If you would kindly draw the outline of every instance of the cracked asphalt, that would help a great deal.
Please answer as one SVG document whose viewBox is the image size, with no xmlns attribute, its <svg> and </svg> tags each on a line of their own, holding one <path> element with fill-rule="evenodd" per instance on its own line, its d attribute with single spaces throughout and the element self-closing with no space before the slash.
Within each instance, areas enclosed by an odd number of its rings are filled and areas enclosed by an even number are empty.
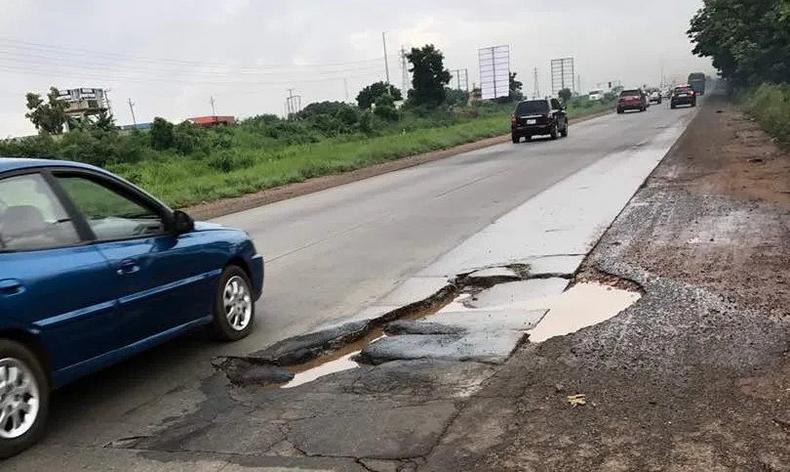
<svg viewBox="0 0 790 472">
<path fill-rule="evenodd" d="M 768 404 L 773 405 L 763 427 L 784 423 L 783 405 L 773 397 L 784 378 L 764 369 L 784 358 L 787 336 L 779 302 L 765 316 L 764 305 L 744 304 L 722 277 L 705 284 L 650 265 L 662 247 L 646 251 L 661 229 L 697 227 L 711 231 L 710 219 L 735 218 L 743 203 L 726 195 L 676 194 L 675 181 L 683 166 L 661 172 L 691 145 L 680 143 L 650 181 L 665 183 L 655 191 L 649 182 L 628 206 L 582 266 L 582 277 L 601 280 L 601 271 L 636 283 L 646 292 L 640 301 L 610 321 L 536 345 L 513 342 L 511 360 L 430 358 L 386 361 L 330 375 L 289 390 L 269 384 L 282 370 L 256 371 L 256 378 L 233 382 L 221 360 L 264 353 L 279 346 L 293 364 L 324 352 L 294 353 L 283 340 L 325 326 L 366 319 L 368 307 L 398 308 L 385 302 L 413 301 L 414 293 L 431 293 L 448 282 L 446 277 L 493 265 L 528 264 L 531 270 L 563 285 L 635 189 L 628 186 L 663 157 L 655 150 L 673 143 L 672 126 L 681 131 L 694 111 L 656 108 L 647 113 L 605 116 L 574 126 L 568 140 L 500 145 L 223 218 L 222 222 L 248 229 L 269 260 L 267 295 L 259 306 L 261 319 L 254 336 L 232 346 L 212 346 L 198 335 L 166 345 L 59 393 L 50 436 L 39 446 L 2 466 L 11 470 L 114 470 L 345 470 L 650 470 L 664 458 L 705 456 L 716 471 L 719 450 L 690 425 L 721 398 L 734 420 L 705 426 L 733 437 Z M 725 387 L 734 375 L 754 374 L 737 387 L 758 393 L 739 398 L 747 418 L 735 411 L 736 401 L 710 386 Z M 766 213 L 762 235 L 787 236 L 772 203 L 748 201 Z M 776 446 L 760 449 L 762 463 L 780 470 L 785 457 L 779 433 L 771 429 Z M 578 216 L 575 225 L 545 226 L 562 212 Z M 564 398 L 575 393 L 587 394 L 588 405 L 571 409 Z M 722 241 L 741 241 L 745 224 L 733 224 Z M 608 183 L 613 198 L 592 193 L 595 181 Z M 538 248 L 523 244 L 539 233 L 551 235 Z M 686 426 L 670 445 L 673 422 Z M 733 439 L 729 451 L 754 451 Z M 600 212 L 585 211 L 584 202 L 600 202 Z M 567 189 L 567 200 L 554 198 L 557 189 Z M 416 327 L 388 328 L 413 334 Z M 652 441 L 664 448 L 647 451 Z M 405 293 L 396 288 L 415 282 Z M 771 251 L 767 244 L 749 246 Z"/>
</svg>

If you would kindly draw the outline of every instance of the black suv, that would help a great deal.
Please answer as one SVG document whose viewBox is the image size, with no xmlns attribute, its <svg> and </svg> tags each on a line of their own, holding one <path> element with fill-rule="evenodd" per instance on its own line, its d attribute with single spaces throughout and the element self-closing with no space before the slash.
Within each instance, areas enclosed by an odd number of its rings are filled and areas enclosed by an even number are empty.
<svg viewBox="0 0 790 472">
<path fill-rule="evenodd" d="M 694 90 L 689 86 L 679 86 L 674 89 L 671 98 L 670 106 L 673 110 L 679 105 L 690 105 L 691 107 L 695 107 L 697 98 Z"/>
<path fill-rule="evenodd" d="M 527 100 L 518 103 L 511 119 L 511 127 L 512 143 L 518 143 L 522 136 L 528 141 L 535 135 L 550 135 L 552 139 L 557 139 L 560 134 L 564 137 L 568 135 L 568 122 L 566 110 L 556 98 L 549 99 Z"/>
</svg>

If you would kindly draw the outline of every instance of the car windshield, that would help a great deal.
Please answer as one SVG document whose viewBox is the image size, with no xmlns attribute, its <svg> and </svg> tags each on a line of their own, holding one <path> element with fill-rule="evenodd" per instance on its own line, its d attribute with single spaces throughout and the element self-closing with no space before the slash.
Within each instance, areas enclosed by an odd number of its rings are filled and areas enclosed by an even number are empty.
<svg viewBox="0 0 790 472">
<path fill-rule="evenodd" d="M 691 91 L 691 89 L 686 87 L 680 87 L 675 89 L 675 93 L 690 93 Z"/>
<path fill-rule="evenodd" d="M 638 90 L 626 90 L 621 92 L 620 97 L 635 96 L 640 96 L 640 91 Z"/>
<path fill-rule="evenodd" d="M 516 110 L 516 115 L 522 115 L 544 113 L 548 112 L 549 108 L 548 104 L 546 100 L 534 100 L 532 101 L 527 101 L 519 103 Z"/>
</svg>

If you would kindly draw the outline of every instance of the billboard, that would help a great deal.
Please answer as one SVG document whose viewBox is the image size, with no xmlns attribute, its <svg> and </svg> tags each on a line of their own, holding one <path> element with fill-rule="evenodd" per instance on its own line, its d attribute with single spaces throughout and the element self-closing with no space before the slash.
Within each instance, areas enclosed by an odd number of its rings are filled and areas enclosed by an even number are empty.
<svg viewBox="0 0 790 472">
<path fill-rule="evenodd" d="M 509 76 L 510 72 L 509 63 L 509 45 L 496 46 L 483 48 L 478 50 L 479 58 L 481 97 L 483 99 L 492 99 L 509 96 Z"/>
<path fill-rule="evenodd" d="M 551 59 L 551 75 L 552 95 L 557 96 L 559 91 L 565 88 L 575 91 L 576 87 L 575 84 L 574 61 L 573 57 Z"/>
</svg>

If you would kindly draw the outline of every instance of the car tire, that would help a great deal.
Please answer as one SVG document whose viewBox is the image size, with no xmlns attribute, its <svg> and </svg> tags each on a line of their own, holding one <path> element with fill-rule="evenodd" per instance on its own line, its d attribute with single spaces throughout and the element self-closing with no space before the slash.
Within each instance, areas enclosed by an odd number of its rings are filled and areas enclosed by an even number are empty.
<svg viewBox="0 0 790 472">
<path fill-rule="evenodd" d="M 691 107 L 696 107 L 696 102 L 693 102 L 691 105 Z"/>
<path fill-rule="evenodd" d="M 676 109 L 676 105 L 673 103 L 671 103 L 670 106 L 671 109 Z"/>
<path fill-rule="evenodd" d="M 223 271 L 219 278 L 216 290 L 212 316 L 213 318 L 210 328 L 212 336 L 219 341 L 235 341 L 246 337 L 253 328 L 255 316 L 255 301 L 251 283 L 245 271 L 234 265 L 229 265 Z"/>
<path fill-rule="evenodd" d="M 568 129 L 569 127 L 567 123 L 566 123 L 565 127 L 562 129 L 561 134 L 562 137 L 567 137 L 568 135 Z"/>
<path fill-rule="evenodd" d="M 532 136 L 530 135 L 525 135 L 524 138 L 526 142 L 528 142 L 532 140 Z"/>
<path fill-rule="evenodd" d="M 20 423 L 15 428 L 10 416 L 0 425 L 0 460 L 17 454 L 35 444 L 44 435 L 49 408 L 50 387 L 40 359 L 35 353 L 23 344 L 9 340 L 0 340 L 0 381 L 4 381 L 5 387 L 0 389 L 0 404 L 5 412 L 7 408 L 15 408 L 14 413 Z M 19 383 L 26 380 L 26 384 L 9 385 L 7 381 L 12 368 L 16 368 L 14 376 Z M 24 413 L 16 409 L 25 404 L 29 412 Z M 33 414 L 32 419 L 27 416 Z"/>
<path fill-rule="evenodd" d="M 559 135 L 559 132 L 557 124 L 555 123 L 552 127 L 550 134 L 551 139 L 554 140 L 558 139 Z"/>
<path fill-rule="evenodd" d="M 520 141 L 520 137 L 518 135 L 512 134 L 511 138 L 513 143 L 518 143 Z"/>
<path fill-rule="evenodd" d="M 624 112 L 624 110 L 618 107 L 617 109 L 617 113 L 619 114 L 623 114 Z"/>
</svg>

